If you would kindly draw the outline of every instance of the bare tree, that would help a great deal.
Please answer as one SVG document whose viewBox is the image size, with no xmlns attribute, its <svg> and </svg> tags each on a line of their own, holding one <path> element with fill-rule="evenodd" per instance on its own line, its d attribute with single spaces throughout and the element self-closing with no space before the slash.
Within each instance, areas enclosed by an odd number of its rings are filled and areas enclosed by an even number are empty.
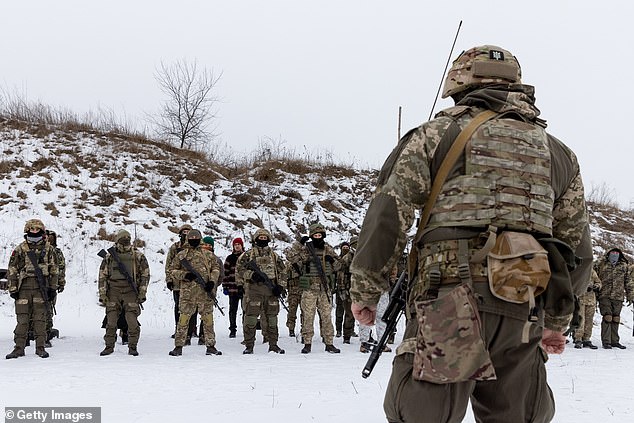
<svg viewBox="0 0 634 423">
<path fill-rule="evenodd" d="M 213 72 L 206 69 L 199 70 L 196 61 L 190 62 L 183 59 L 178 61 L 171 65 L 166 65 L 162 61 L 154 76 L 167 99 L 163 103 L 159 115 L 153 119 L 159 135 L 178 144 L 181 148 L 200 149 L 206 143 L 210 143 L 216 136 L 214 122 L 216 115 L 213 107 L 218 100 L 213 94 L 213 89 L 222 75 L 215 76 Z"/>
</svg>

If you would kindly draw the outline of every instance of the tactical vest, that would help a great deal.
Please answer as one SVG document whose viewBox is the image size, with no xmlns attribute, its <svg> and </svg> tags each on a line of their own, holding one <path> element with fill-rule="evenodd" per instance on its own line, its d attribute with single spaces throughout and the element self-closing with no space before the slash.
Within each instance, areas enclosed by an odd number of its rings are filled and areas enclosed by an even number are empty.
<svg viewBox="0 0 634 423">
<path fill-rule="evenodd" d="M 128 252 L 121 252 L 117 251 L 118 256 L 122 264 L 125 265 L 126 269 L 130 276 L 134 278 L 134 260 L 133 256 L 132 251 Z M 111 256 L 110 265 L 110 280 L 127 280 L 126 278 L 120 270 L 115 259 Z"/>
<path fill-rule="evenodd" d="M 465 150 L 465 162 L 464 173 L 445 182 L 434 208 L 426 231 L 441 227 L 485 227 L 490 225 L 517 231 L 536 232 L 552 236 L 552 212 L 554 201 L 554 194 L 551 178 L 551 157 L 547 135 L 543 128 L 526 122 L 502 117 L 490 121 L 481 126 L 467 143 Z"/>
<path fill-rule="evenodd" d="M 309 255 L 308 261 L 305 262 L 305 269 L 304 276 L 308 276 L 314 278 L 320 278 L 320 274 L 318 270 L 317 266 L 311 255 Z M 332 267 L 329 263 L 325 261 L 325 249 L 315 249 L 315 254 L 317 258 L 321 263 L 326 276 L 328 277 L 332 275 L 333 271 Z"/>
<path fill-rule="evenodd" d="M 42 242 L 43 243 L 36 244 L 32 250 L 26 244 L 24 248 L 25 261 L 24 272 L 25 276 L 30 277 L 36 277 L 35 267 L 31 261 L 28 256 L 28 252 L 33 251 L 37 260 L 38 265 L 40 268 L 44 276 L 48 276 L 49 272 L 47 252 L 46 244 Z"/>
</svg>

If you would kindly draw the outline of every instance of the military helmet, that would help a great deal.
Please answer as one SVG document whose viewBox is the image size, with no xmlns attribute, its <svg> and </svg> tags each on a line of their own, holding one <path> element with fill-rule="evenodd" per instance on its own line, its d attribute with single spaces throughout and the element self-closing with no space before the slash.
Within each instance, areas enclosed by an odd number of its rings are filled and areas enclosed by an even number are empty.
<svg viewBox="0 0 634 423">
<path fill-rule="evenodd" d="M 24 228 L 24 232 L 26 233 L 33 229 L 36 230 L 40 230 L 44 231 L 45 227 L 43 223 L 40 219 L 29 219 L 26 223 Z"/>
<path fill-rule="evenodd" d="M 196 229 L 191 229 L 187 235 L 187 239 L 202 239 L 202 235 L 200 231 Z"/>
<path fill-rule="evenodd" d="M 131 235 L 127 230 L 123 229 L 120 229 L 115 236 L 115 243 L 119 243 L 122 240 L 126 238 L 131 239 Z"/>
<path fill-rule="evenodd" d="M 358 237 L 356 236 L 354 236 L 350 238 L 349 244 L 351 248 L 355 248 L 356 249 L 358 242 Z"/>
<path fill-rule="evenodd" d="M 491 45 L 485 45 L 472 48 L 463 52 L 453 63 L 444 82 L 442 98 L 446 98 L 460 92 L 487 85 L 498 84 L 521 83 L 521 68 L 517 59 L 507 50 Z"/>
<path fill-rule="evenodd" d="M 314 223 L 309 226 L 309 235 L 311 238 L 314 234 L 318 233 L 322 233 L 322 236 L 325 237 L 326 233 L 325 227 L 320 223 L 316 222 L 318 223 Z"/>
<path fill-rule="evenodd" d="M 253 240 L 257 240 L 259 236 L 266 236 L 270 242 L 272 240 L 272 236 L 270 232 L 266 229 L 262 228 L 258 229 L 257 229 L 253 235 Z"/>
<path fill-rule="evenodd" d="M 193 229 L 191 225 L 187 224 L 182 224 L 184 225 L 180 226 L 178 234 L 179 233 L 180 235 L 183 231 L 187 230 L 191 231 Z"/>
</svg>

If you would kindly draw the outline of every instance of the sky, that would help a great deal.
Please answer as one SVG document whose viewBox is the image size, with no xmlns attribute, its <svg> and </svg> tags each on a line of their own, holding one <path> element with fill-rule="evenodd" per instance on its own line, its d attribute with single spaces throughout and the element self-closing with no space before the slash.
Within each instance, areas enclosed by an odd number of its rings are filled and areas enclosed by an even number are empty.
<svg viewBox="0 0 634 423">
<path fill-rule="evenodd" d="M 536 86 L 537 105 L 549 124 L 549 131 L 569 145 L 578 155 L 587 189 L 600 188 L 628 208 L 634 199 L 634 190 L 625 174 L 631 157 L 628 104 L 634 89 L 626 80 L 634 34 L 629 20 L 634 14 L 634 3 L 622 1 L 534 1 L 530 3 L 495 1 L 476 2 L 461 0 L 443 2 L 354 0 L 310 2 L 293 0 L 193 1 L 146 0 L 97 2 L 81 0 L 57 1 L 34 0 L 26 2 L 2 1 L 0 88 L 22 92 L 27 98 L 82 113 L 100 108 L 113 111 L 124 120 L 144 128 L 147 115 L 156 112 L 163 97 L 153 76 L 161 61 L 168 64 L 184 59 L 222 75 L 217 85 L 217 141 L 239 152 L 252 152 L 261 140 L 268 138 L 296 153 L 320 151 L 333 156 L 336 161 L 378 169 L 397 141 L 398 109 L 402 107 L 401 134 L 427 120 L 459 22 L 463 23 L 452 58 L 472 46 L 486 44 L 500 45 L 514 53 L 522 65 L 524 83 Z M 451 100 L 439 100 L 435 111 L 452 105 Z"/>
</svg>

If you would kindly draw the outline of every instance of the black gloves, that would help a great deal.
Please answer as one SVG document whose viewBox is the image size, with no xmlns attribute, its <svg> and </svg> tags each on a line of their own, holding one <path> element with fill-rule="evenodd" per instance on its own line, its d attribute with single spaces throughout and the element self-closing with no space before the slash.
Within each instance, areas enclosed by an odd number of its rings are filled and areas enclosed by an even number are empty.
<svg viewBox="0 0 634 423">
<path fill-rule="evenodd" d="M 17 300 L 19 298 L 19 294 L 16 290 L 16 292 L 13 292 L 9 294 L 11 298 L 14 298 L 12 299 Z"/>
<path fill-rule="evenodd" d="M 174 283 L 170 281 L 171 282 L 167 282 L 167 288 L 171 291 L 173 291 L 174 285 Z"/>
<path fill-rule="evenodd" d="M 211 293 L 213 289 L 214 285 L 211 281 L 209 281 L 205 283 L 205 285 L 204 290 L 209 293 Z"/>
<path fill-rule="evenodd" d="M 62 293 L 64 290 L 64 286 L 58 286 L 57 291 L 57 293 Z"/>
<path fill-rule="evenodd" d="M 252 277 L 251 275 L 251 280 L 256 283 L 260 283 L 265 281 L 264 277 L 262 277 L 259 273 L 253 272 Z"/>
<path fill-rule="evenodd" d="M 302 236 L 300 240 L 300 242 L 303 246 L 310 238 L 307 236 Z"/>
<path fill-rule="evenodd" d="M 137 299 L 137 303 L 139 304 L 143 304 L 146 300 L 146 298 L 144 297 L 138 297 Z"/>
<path fill-rule="evenodd" d="M 52 288 L 48 288 L 47 293 L 49 301 L 52 301 L 57 295 L 57 290 Z"/>
<path fill-rule="evenodd" d="M 184 279 L 188 280 L 189 281 L 193 281 L 197 278 L 196 277 L 193 273 L 189 272 L 185 274 Z"/>
<path fill-rule="evenodd" d="M 334 257 L 330 256 L 331 255 L 326 255 L 325 257 L 325 261 L 331 264 L 331 265 L 335 263 L 335 261 Z"/>
<path fill-rule="evenodd" d="M 274 296 L 278 297 L 282 296 L 283 290 L 282 286 L 276 285 L 272 288 L 272 292 Z"/>
</svg>

